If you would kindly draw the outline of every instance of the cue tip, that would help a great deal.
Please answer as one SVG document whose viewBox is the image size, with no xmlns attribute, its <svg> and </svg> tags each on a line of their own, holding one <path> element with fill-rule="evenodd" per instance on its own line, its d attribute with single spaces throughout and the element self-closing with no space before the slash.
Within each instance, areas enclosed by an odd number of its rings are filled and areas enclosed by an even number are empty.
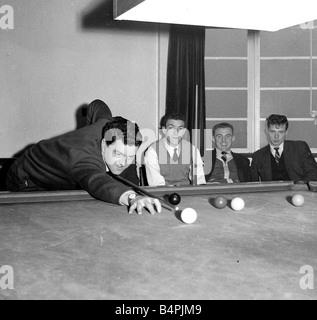
<svg viewBox="0 0 317 320">
<path fill-rule="evenodd" d="M 162 207 L 170 211 L 175 212 L 181 211 L 180 208 L 181 207 L 176 206 L 178 207 L 175 207 L 169 204 L 167 204 L 163 202 L 162 205 Z M 162 199 L 157 199 L 160 200 Z"/>
</svg>

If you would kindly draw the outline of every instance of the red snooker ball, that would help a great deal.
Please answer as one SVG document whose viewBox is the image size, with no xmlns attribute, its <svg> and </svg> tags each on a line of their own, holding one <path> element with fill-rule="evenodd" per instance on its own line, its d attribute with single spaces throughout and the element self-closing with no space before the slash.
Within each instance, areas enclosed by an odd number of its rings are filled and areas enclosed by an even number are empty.
<svg viewBox="0 0 317 320">
<path fill-rule="evenodd" d="M 216 208 L 221 209 L 225 208 L 226 207 L 228 202 L 226 198 L 221 196 L 217 197 L 214 201 L 214 204 Z"/>
</svg>

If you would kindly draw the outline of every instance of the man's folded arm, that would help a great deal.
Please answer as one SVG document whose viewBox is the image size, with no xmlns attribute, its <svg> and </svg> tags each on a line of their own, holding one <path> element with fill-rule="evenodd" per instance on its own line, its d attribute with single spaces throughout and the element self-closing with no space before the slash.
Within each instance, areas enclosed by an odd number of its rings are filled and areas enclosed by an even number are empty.
<svg viewBox="0 0 317 320">
<path fill-rule="evenodd" d="M 127 186 L 116 180 L 108 174 L 105 169 L 101 168 L 97 163 L 92 163 L 90 159 L 84 159 L 79 162 L 72 168 L 71 173 L 72 178 L 77 185 L 88 192 L 91 196 L 99 200 L 116 204 L 120 204 L 120 198 L 122 194 L 132 189 Z"/>
</svg>

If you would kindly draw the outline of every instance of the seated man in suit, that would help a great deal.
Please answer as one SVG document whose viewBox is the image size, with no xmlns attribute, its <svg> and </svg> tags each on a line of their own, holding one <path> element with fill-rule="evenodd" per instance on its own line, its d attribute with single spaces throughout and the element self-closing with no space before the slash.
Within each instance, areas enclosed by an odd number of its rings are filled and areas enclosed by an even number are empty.
<svg viewBox="0 0 317 320">
<path fill-rule="evenodd" d="M 228 123 L 220 123 L 214 126 L 212 139 L 215 145 L 212 155 L 212 166 L 211 171 L 206 177 L 206 183 L 228 183 L 247 182 L 251 181 L 250 170 L 250 163 L 249 159 L 242 155 L 232 152 L 231 149 L 232 145 L 235 140 L 234 129 L 232 125 Z"/>
<path fill-rule="evenodd" d="M 265 130 L 269 144 L 254 153 L 251 167 L 252 181 L 287 181 L 302 182 L 306 183 L 310 181 L 317 181 L 317 164 L 306 142 L 302 141 L 286 141 L 289 126 L 288 119 L 283 115 L 272 114 L 266 120 L 266 126 Z"/>
<path fill-rule="evenodd" d="M 183 116 L 176 113 L 169 114 L 166 114 L 161 120 L 161 126 L 164 137 L 150 146 L 145 153 L 144 159 L 147 181 L 150 186 L 169 185 L 189 185 L 191 182 L 193 174 L 197 176 L 197 184 L 205 184 L 205 177 L 203 167 L 203 162 L 199 150 L 184 138 L 186 131 L 185 120 Z M 193 173 L 192 171 L 192 162 L 194 155 L 197 155 L 196 167 Z"/>
<path fill-rule="evenodd" d="M 121 117 L 112 117 L 111 111 L 105 103 L 99 100 L 95 100 L 89 105 L 87 117 L 87 126 L 78 130 L 50 139 L 41 141 L 25 151 L 23 155 L 13 163 L 7 176 L 7 187 L 9 191 L 17 192 L 65 190 L 84 189 L 93 197 L 102 201 L 129 206 L 130 214 L 136 210 L 140 215 L 144 207 L 148 209 L 152 215 L 156 210 L 161 212 L 161 204 L 158 199 L 138 195 L 129 187 L 116 180 L 115 176 L 120 176 L 135 184 L 139 183 L 136 170 L 135 157 L 137 151 L 142 142 L 142 138 L 137 125 Z"/>
</svg>

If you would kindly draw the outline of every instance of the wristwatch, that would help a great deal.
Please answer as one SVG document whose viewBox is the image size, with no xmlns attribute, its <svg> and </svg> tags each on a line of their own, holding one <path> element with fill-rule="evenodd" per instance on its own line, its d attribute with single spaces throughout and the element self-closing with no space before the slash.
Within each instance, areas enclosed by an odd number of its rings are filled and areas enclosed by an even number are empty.
<svg viewBox="0 0 317 320">
<path fill-rule="evenodd" d="M 131 193 L 128 197 L 128 205 L 131 206 L 132 202 L 136 199 L 137 195 L 136 193 Z"/>
</svg>

